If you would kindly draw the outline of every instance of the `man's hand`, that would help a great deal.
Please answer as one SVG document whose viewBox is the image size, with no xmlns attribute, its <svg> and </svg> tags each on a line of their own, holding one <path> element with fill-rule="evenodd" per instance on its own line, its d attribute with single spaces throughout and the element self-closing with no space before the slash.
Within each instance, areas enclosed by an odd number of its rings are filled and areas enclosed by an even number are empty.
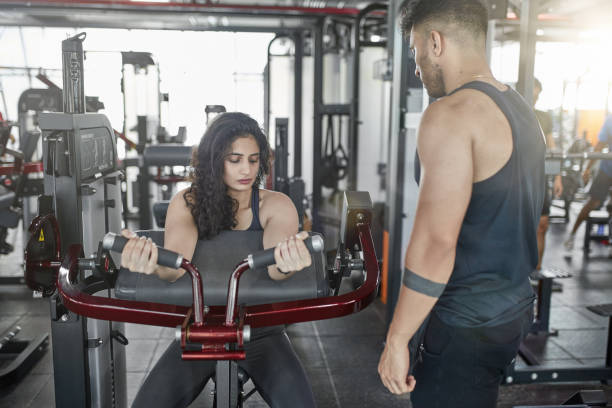
<svg viewBox="0 0 612 408">
<path fill-rule="evenodd" d="M 585 186 L 587 184 L 590 178 L 591 172 L 590 174 L 590 169 L 586 168 L 582 175 L 582 179 Z"/>
<path fill-rule="evenodd" d="M 554 197 L 558 197 L 557 198 L 561 196 L 563 192 L 563 187 L 561 175 L 557 175 L 554 179 L 554 185 L 553 187 Z"/>
<path fill-rule="evenodd" d="M 381 356 L 378 367 L 378 372 L 382 382 L 389 391 L 397 395 L 405 394 L 414 390 L 416 383 L 414 376 L 408 376 L 410 361 L 409 351 L 407 345 L 394 346 L 388 341 Z"/>
</svg>

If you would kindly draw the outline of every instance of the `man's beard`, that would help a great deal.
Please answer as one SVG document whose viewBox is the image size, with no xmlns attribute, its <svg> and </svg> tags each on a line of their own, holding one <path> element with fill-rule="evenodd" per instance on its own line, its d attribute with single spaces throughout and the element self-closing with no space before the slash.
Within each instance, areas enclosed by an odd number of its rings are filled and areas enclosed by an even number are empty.
<svg viewBox="0 0 612 408">
<path fill-rule="evenodd" d="M 432 61 L 428 58 L 424 61 L 423 68 L 425 68 L 421 71 L 422 75 L 422 81 L 430 97 L 434 98 L 438 98 L 442 97 L 446 95 L 444 80 L 442 70 L 439 65 L 430 63 Z"/>
</svg>

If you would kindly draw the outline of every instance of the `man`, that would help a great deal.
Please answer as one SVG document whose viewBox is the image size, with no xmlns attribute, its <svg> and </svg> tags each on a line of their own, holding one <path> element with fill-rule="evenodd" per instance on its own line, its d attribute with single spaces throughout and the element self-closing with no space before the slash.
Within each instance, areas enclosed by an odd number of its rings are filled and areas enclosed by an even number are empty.
<svg viewBox="0 0 612 408">
<path fill-rule="evenodd" d="M 609 190 L 612 185 L 612 160 L 601 160 L 599 170 L 593 182 L 589 191 L 589 199 L 577 216 L 570 234 L 564 243 L 565 248 L 569 251 L 573 250 L 575 235 L 582 222 L 586 220 L 590 212 L 600 207 L 603 202 L 606 198 Z M 598 142 L 593 151 L 600 152 L 605 148 L 610 149 L 612 140 L 612 116 L 608 116 L 601 129 L 598 136 Z M 586 186 L 591 176 L 591 169 L 596 160 L 590 160 L 583 174 L 583 181 Z"/>
<path fill-rule="evenodd" d="M 549 220 L 551 203 L 552 197 L 546 185 L 545 190 L 545 199 L 537 231 L 537 238 L 539 259 L 536 268 L 537 271 L 541 270 L 541 266 L 545 248 L 546 235 L 549 225 Z M 547 112 L 535 109 L 535 113 L 545 136 L 548 150 L 552 150 L 556 147 L 552 135 L 552 120 L 551 115 Z M 559 197 L 563 191 L 561 175 L 554 176 L 554 183 L 553 192 L 555 197 Z M 533 105 L 535 107 L 542 89 L 542 83 L 535 77 L 533 91 Z"/>
<path fill-rule="evenodd" d="M 412 234 L 406 251 L 403 284 L 378 368 L 382 382 L 392 393 L 399 394 L 410 392 L 414 408 L 495 407 L 503 371 L 515 356 L 520 342 L 531 326 L 534 296 L 528 277 L 538 263 L 536 232 L 544 198 L 544 138 L 532 108 L 517 93 L 496 80 L 488 67 L 486 53 L 487 10 L 479 0 L 411 0 L 402 13 L 402 31 L 410 37 L 410 46 L 414 54 L 416 70 L 431 97 L 440 98 L 426 109 L 421 120 L 417 143 L 421 166 L 420 189 Z M 414 376 L 408 376 L 410 361 L 408 343 L 428 314 L 429 320 L 423 336 L 422 352 L 415 367 Z"/>
</svg>

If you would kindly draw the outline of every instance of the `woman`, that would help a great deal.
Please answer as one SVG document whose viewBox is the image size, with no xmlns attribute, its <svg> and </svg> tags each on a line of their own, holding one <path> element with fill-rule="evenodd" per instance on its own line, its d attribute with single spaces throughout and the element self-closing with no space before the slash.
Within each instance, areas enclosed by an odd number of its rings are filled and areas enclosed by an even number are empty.
<svg viewBox="0 0 612 408">
<path fill-rule="evenodd" d="M 241 113 L 223 113 L 212 122 L 202 139 L 193 160 L 194 178 L 191 187 L 178 192 L 171 201 L 167 213 L 164 242 L 166 248 L 192 259 L 198 239 L 211 239 L 224 230 L 263 230 L 263 248 L 275 247 L 275 264 L 268 268 L 269 278 L 277 280 L 285 279 L 311 264 L 311 257 L 303 241 L 308 235 L 305 231 L 297 235 L 298 217 L 295 207 L 289 198 L 281 193 L 258 189 L 269 167 L 270 149 L 266 138 L 256 121 Z M 304 370 L 289 341 L 283 327 L 271 327 L 253 330 L 251 341 L 245 344 L 246 360 L 237 363 L 248 372 L 263 399 L 272 407 L 315 407 L 314 396 Z M 215 361 L 182 361 L 180 345 L 174 340 L 148 376 L 135 399 L 133 407 L 185 407 L 194 400 L 214 373 Z M 138 238 L 128 230 L 123 234 L 130 239 L 123 250 L 121 265 L 131 271 L 157 275 L 162 279 L 174 281 L 184 274 L 184 270 L 157 266 L 157 249 L 149 239 Z"/>
</svg>

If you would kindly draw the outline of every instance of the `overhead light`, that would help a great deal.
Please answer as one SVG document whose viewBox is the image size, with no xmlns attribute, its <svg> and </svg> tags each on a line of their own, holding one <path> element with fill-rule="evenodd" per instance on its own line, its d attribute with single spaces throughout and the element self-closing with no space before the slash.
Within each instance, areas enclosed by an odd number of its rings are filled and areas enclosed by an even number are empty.
<svg viewBox="0 0 612 408">
<path fill-rule="evenodd" d="M 209 25 L 214 26 L 216 26 L 218 22 L 218 21 L 217 17 L 213 16 L 208 16 L 207 20 Z"/>
<path fill-rule="evenodd" d="M 536 31 L 536 35 L 539 36 L 543 36 L 544 34 L 544 30 L 542 29 L 537 29 Z"/>
<path fill-rule="evenodd" d="M 373 34 L 370 38 L 372 42 L 380 42 L 381 38 L 379 35 Z"/>
<path fill-rule="evenodd" d="M 230 23 L 228 18 L 227 16 L 223 16 L 221 19 L 221 25 L 226 27 L 229 26 Z"/>
</svg>

